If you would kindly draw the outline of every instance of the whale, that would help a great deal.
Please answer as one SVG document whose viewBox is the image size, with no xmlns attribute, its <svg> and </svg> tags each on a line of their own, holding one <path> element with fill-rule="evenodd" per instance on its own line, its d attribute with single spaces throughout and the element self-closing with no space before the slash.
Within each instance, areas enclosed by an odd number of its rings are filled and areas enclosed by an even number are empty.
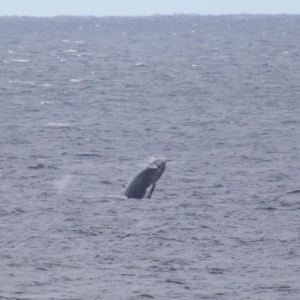
<svg viewBox="0 0 300 300">
<path fill-rule="evenodd" d="M 164 172 L 166 168 L 166 162 L 165 158 L 159 159 L 152 158 L 147 166 L 138 173 L 129 181 L 124 190 L 123 195 L 128 198 L 134 198 L 138 199 L 147 198 L 151 198 L 153 192 L 159 179 Z"/>
</svg>

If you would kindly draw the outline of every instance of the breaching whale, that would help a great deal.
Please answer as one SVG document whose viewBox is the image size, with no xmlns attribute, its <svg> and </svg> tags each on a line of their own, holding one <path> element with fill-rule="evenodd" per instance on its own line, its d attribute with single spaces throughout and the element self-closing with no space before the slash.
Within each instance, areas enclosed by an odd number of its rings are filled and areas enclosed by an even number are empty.
<svg viewBox="0 0 300 300">
<path fill-rule="evenodd" d="M 150 198 L 155 188 L 157 182 L 166 169 L 166 159 L 152 159 L 148 165 L 141 171 L 130 180 L 127 185 L 123 194 L 125 196 L 128 198 L 135 198 L 139 199 L 146 198 Z"/>
</svg>

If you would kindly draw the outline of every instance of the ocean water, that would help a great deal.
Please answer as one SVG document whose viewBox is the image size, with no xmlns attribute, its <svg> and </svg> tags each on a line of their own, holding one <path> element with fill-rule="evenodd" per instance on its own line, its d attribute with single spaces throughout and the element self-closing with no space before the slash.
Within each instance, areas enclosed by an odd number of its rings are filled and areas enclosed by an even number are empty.
<svg viewBox="0 0 300 300">
<path fill-rule="evenodd" d="M 184 16 L 177 15 L 133 18 L 58 17 L 49 18 L 0 17 L 0 100 L 0 198 L 0 299 L 224 299 L 300 299 L 300 185 L 299 178 L 300 162 L 300 16 Z M 151 199 L 125 199 L 120 196 L 129 179 L 144 167 L 151 157 L 165 157 L 168 161 L 166 170 L 159 181 Z"/>
</svg>

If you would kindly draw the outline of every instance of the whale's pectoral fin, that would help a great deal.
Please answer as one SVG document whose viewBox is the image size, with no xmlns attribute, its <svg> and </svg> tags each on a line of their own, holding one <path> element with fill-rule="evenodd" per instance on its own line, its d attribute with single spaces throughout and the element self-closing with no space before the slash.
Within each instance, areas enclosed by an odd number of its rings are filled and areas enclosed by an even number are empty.
<svg viewBox="0 0 300 300">
<path fill-rule="evenodd" d="M 152 183 L 146 190 L 146 192 L 144 196 L 144 198 L 148 198 L 150 199 L 155 188 L 156 184 L 157 183 Z"/>
</svg>

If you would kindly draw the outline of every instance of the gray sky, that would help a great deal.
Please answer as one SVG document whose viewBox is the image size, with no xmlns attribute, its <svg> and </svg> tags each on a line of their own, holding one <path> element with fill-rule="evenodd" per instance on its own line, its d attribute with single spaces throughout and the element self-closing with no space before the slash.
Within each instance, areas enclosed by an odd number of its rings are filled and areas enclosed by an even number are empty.
<svg viewBox="0 0 300 300">
<path fill-rule="evenodd" d="M 0 0 L 0 16 L 10 16 L 14 15 L 23 16 L 46 16 L 69 15 L 83 15 L 106 16 L 131 16 L 161 14 L 177 14 L 181 13 L 190 14 L 200 14 L 205 15 L 212 14 L 216 15 L 223 14 L 238 14 L 242 13 L 255 14 L 280 14 L 284 13 L 293 14 L 300 14 L 300 0 Z"/>
</svg>

